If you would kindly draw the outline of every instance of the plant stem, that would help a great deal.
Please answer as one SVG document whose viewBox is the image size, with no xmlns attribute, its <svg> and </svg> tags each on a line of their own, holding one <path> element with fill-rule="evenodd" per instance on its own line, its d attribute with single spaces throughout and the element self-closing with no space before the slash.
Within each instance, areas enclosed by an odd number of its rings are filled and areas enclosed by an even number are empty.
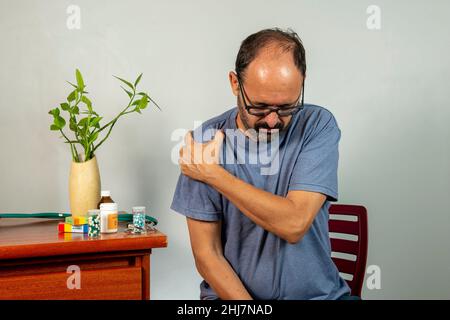
<svg viewBox="0 0 450 320">
<path fill-rule="evenodd" d="M 62 132 L 66 139 L 69 144 L 70 142 L 72 154 L 74 161 L 79 162 L 79 158 L 77 149 L 76 148 L 75 144 L 78 143 L 82 145 L 79 133 L 78 132 L 78 128 L 75 114 L 70 113 L 70 117 L 74 119 L 75 127 L 76 129 L 74 133 L 75 135 L 76 141 L 72 141 L 70 140 L 65 136 L 63 132 Z M 72 108 L 77 107 L 81 100 L 83 94 L 80 91 L 80 94 L 74 105 L 73 104 Z"/>
<path fill-rule="evenodd" d="M 113 119 L 105 125 L 98 130 L 99 133 L 109 126 L 117 121 L 120 116 L 122 116 L 131 105 L 135 96 L 135 89 L 133 92 L 132 98 L 131 96 L 130 101 L 128 105 Z"/>
<path fill-rule="evenodd" d="M 70 146 L 72 155 L 72 159 L 75 160 L 74 153 L 73 145 L 71 143 Z"/>
<path fill-rule="evenodd" d="M 92 151 L 93 154 L 99 146 L 108 138 L 112 130 L 112 129 L 117 121 L 119 119 L 116 119 L 111 125 L 106 136 L 101 140 L 99 144 L 97 144 Z"/>
<path fill-rule="evenodd" d="M 78 160 L 78 155 L 76 151 L 76 148 L 64 133 L 62 129 L 59 130 L 63 136 L 67 141 L 70 145 L 73 159 L 76 160 Z M 74 148 L 75 150 L 75 155 L 74 152 Z"/>
<path fill-rule="evenodd" d="M 131 96 L 130 101 L 126 107 L 112 120 L 98 130 L 97 132 L 100 132 L 109 126 L 111 126 L 110 127 L 106 136 L 101 140 L 99 144 L 98 144 L 92 149 L 92 153 L 94 153 L 99 146 L 103 144 L 103 143 L 109 136 L 113 127 L 120 117 L 128 113 L 134 112 L 132 111 L 126 111 L 131 105 L 135 97 L 135 90 L 134 88 L 132 98 Z"/>
<path fill-rule="evenodd" d="M 74 150 L 75 150 L 76 157 L 75 161 L 76 159 L 76 162 L 80 162 L 78 154 L 78 152 L 75 145 L 73 145 Z"/>
</svg>

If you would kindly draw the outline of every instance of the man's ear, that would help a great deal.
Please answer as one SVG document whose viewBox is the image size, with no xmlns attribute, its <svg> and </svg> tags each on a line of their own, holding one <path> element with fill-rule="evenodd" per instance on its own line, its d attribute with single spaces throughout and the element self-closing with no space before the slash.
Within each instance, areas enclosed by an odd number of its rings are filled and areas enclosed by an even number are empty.
<svg viewBox="0 0 450 320">
<path fill-rule="evenodd" d="M 238 96 L 239 92 L 239 81 L 238 83 L 237 75 L 234 71 L 230 71 L 229 74 L 229 78 L 230 84 L 232 91 L 235 96 Z"/>
</svg>

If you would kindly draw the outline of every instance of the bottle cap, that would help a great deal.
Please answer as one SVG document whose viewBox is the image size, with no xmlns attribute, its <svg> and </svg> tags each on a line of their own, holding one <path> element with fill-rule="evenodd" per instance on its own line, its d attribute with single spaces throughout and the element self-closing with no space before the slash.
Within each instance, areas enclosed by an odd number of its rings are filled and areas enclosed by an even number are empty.
<svg viewBox="0 0 450 320">
<path fill-rule="evenodd" d="M 88 209 L 88 214 L 89 216 L 98 215 L 100 214 L 100 210 L 98 209 L 90 209 L 89 211 Z"/>
<path fill-rule="evenodd" d="M 116 211 L 118 210 L 118 206 L 117 203 L 104 203 L 100 204 L 100 210 L 107 210 Z"/>
<path fill-rule="evenodd" d="M 111 196 L 111 192 L 108 190 L 102 190 L 101 193 L 101 197 L 109 197 Z"/>
</svg>

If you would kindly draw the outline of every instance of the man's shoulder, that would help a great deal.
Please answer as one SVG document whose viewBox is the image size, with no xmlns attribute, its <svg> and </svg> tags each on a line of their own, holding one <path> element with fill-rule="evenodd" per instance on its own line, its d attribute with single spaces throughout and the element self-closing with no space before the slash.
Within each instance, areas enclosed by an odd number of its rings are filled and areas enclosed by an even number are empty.
<svg viewBox="0 0 450 320">
<path fill-rule="evenodd" d="M 231 119 L 232 115 L 236 113 L 236 106 L 226 111 L 221 114 L 209 119 L 205 121 L 198 127 L 194 131 L 194 139 L 197 141 L 207 141 L 211 139 L 214 134 L 216 130 L 222 129 L 226 129 L 230 126 L 230 122 L 235 120 Z"/>
<path fill-rule="evenodd" d="M 322 128 L 330 126 L 338 127 L 336 119 L 332 112 L 325 107 L 313 104 L 305 104 L 303 110 L 299 114 L 299 118 L 303 118 L 306 123 L 311 126 L 315 128 Z"/>
<path fill-rule="evenodd" d="M 220 129 L 225 125 L 230 118 L 232 114 L 236 111 L 235 107 L 226 111 L 221 114 L 209 119 L 204 122 L 203 122 L 202 126 L 205 128 L 209 128 Z"/>
<path fill-rule="evenodd" d="M 313 104 L 306 104 L 304 105 L 304 109 L 303 111 L 305 116 L 312 117 L 316 119 L 327 120 L 335 120 L 335 118 L 332 112 L 326 108 L 322 106 Z"/>
</svg>

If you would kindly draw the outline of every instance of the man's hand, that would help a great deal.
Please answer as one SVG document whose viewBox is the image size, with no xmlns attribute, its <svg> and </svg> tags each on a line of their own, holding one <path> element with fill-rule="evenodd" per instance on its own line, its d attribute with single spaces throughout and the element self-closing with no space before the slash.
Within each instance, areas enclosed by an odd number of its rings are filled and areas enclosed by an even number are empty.
<svg viewBox="0 0 450 320">
<path fill-rule="evenodd" d="M 204 143 L 195 142 L 192 136 L 192 131 L 188 132 L 185 137 L 185 146 L 182 147 L 179 152 L 180 157 L 179 162 L 181 172 L 185 175 L 193 179 L 201 181 L 206 183 L 217 175 L 218 170 L 223 169 L 219 164 L 221 148 L 223 143 L 224 136 L 223 132 L 219 130 L 211 141 Z"/>
</svg>

